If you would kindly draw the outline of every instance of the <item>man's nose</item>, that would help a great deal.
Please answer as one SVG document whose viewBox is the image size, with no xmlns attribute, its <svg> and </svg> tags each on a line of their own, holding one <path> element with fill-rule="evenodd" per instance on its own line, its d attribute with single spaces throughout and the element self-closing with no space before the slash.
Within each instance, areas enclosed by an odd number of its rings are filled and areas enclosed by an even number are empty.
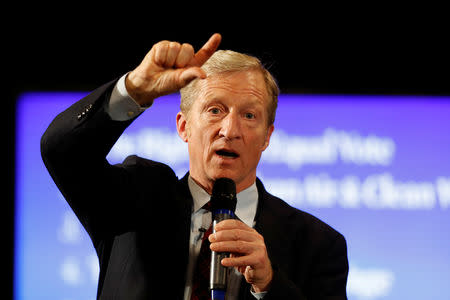
<svg viewBox="0 0 450 300">
<path fill-rule="evenodd" d="M 221 127 L 220 130 L 219 135 L 224 137 L 230 140 L 233 139 L 240 138 L 241 136 L 241 125 L 239 117 L 236 113 L 230 112 L 226 117 L 222 119 Z"/>
</svg>

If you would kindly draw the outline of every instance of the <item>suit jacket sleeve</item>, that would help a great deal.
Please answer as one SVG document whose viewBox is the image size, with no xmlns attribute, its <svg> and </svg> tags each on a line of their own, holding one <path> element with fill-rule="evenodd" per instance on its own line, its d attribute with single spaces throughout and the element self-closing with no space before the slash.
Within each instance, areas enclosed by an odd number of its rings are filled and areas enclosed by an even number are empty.
<svg viewBox="0 0 450 300">
<path fill-rule="evenodd" d="M 110 165 L 106 159 L 107 154 L 125 129 L 134 120 L 124 121 L 112 121 L 105 109 L 105 105 L 116 82 L 115 80 L 100 87 L 58 115 L 51 123 L 41 139 L 41 154 L 45 165 L 54 181 L 89 234 L 96 248 L 99 240 L 106 235 L 110 235 L 125 229 L 133 224 L 132 208 L 135 195 L 137 189 L 133 187 L 132 175 L 126 167 Z"/>
</svg>

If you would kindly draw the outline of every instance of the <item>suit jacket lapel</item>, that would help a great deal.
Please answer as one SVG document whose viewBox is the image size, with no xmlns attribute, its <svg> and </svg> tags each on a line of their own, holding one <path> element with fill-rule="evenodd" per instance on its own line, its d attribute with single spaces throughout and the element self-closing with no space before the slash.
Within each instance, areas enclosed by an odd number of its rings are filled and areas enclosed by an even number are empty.
<svg viewBox="0 0 450 300">
<path fill-rule="evenodd" d="M 265 189 L 261 181 L 257 178 L 256 181 L 258 192 L 258 202 L 257 211 L 255 217 L 255 229 L 263 236 L 272 266 L 279 268 L 286 268 L 292 255 L 289 251 L 290 243 L 294 233 L 292 231 L 295 226 L 291 226 L 290 219 L 289 217 L 291 212 L 280 199 L 276 198 L 268 193 Z M 251 299 L 255 298 L 250 294 L 250 288 L 243 277 L 239 299 Z"/>
<path fill-rule="evenodd" d="M 255 228 L 264 238 L 271 262 L 276 265 L 284 265 L 290 254 L 289 250 L 296 226 L 293 226 L 290 216 L 292 213 L 287 204 L 281 200 L 269 194 L 265 189 L 261 181 L 257 178 L 257 184 L 259 196 L 257 213 L 255 217 L 256 223 Z"/>
<path fill-rule="evenodd" d="M 176 298 L 181 300 L 184 294 L 184 289 L 186 281 L 186 276 L 189 254 L 189 245 L 191 221 L 191 213 L 193 201 L 188 185 L 188 178 L 189 172 L 184 177 L 177 182 L 175 196 L 179 211 L 173 212 L 175 218 L 170 220 L 170 222 L 177 222 L 177 232 L 171 233 L 173 242 L 170 243 L 173 245 L 177 245 L 176 254 L 179 258 L 179 265 L 177 270 L 173 270 L 173 278 L 169 279 L 174 282 L 173 286 L 179 286 L 181 287 L 177 294 L 180 296 Z"/>
</svg>

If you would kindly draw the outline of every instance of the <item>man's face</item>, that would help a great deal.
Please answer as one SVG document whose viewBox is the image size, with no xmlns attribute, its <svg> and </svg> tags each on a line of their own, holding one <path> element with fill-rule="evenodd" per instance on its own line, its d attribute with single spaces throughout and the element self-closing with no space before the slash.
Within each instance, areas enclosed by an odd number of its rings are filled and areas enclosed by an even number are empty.
<svg viewBox="0 0 450 300">
<path fill-rule="evenodd" d="M 256 71 L 244 71 L 211 76 L 199 82 L 200 92 L 198 97 L 194 102 L 187 116 L 180 112 L 177 117 L 177 127 L 180 136 L 188 145 L 190 164 L 190 174 L 195 181 L 211 193 L 213 183 L 217 178 L 224 177 L 230 178 L 235 181 L 238 192 L 253 184 L 256 178 L 256 169 L 262 153 L 267 147 L 274 127 L 268 124 L 268 116 L 267 109 L 269 100 L 262 75 Z"/>
</svg>

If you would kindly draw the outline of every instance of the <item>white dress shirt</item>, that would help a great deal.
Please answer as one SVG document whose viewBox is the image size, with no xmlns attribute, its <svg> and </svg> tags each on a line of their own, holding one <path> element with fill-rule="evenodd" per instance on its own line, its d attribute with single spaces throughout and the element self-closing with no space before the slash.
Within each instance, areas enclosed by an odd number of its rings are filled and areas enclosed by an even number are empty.
<svg viewBox="0 0 450 300">
<path fill-rule="evenodd" d="M 189 251 L 189 259 L 187 269 L 186 283 L 184 296 L 183 300 L 190 300 L 192 288 L 192 281 L 195 264 L 200 251 L 203 232 L 198 229 L 208 229 L 211 223 L 211 212 L 201 208 L 210 200 L 210 195 L 202 188 L 189 176 L 188 184 L 193 200 L 193 206 L 191 218 L 191 223 Z M 113 90 L 106 109 L 112 120 L 121 121 L 125 121 L 137 116 L 149 107 L 142 107 L 128 94 L 125 84 L 126 73 L 119 80 Z M 243 222 L 249 226 L 254 228 L 254 219 L 256 212 L 258 201 L 258 192 L 256 186 L 256 182 L 253 185 L 237 194 L 237 204 L 235 212 L 236 216 Z M 226 300 L 237 299 L 242 278 L 242 274 L 233 268 L 228 279 L 226 296 Z M 258 293 L 251 292 L 255 299 L 262 299 L 267 292 Z"/>
</svg>

